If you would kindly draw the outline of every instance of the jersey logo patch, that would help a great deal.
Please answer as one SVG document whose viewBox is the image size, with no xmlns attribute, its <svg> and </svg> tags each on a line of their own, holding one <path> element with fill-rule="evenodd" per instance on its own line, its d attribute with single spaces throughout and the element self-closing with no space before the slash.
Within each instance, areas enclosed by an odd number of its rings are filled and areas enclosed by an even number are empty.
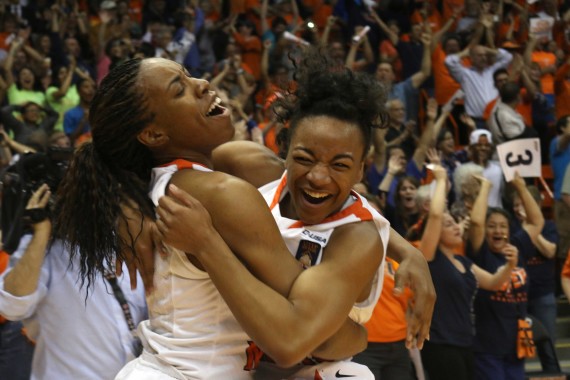
<svg viewBox="0 0 570 380">
<path fill-rule="evenodd" d="M 312 241 L 306 240 L 301 240 L 299 244 L 298 249 L 296 255 L 296 259 L 301 262 L 304 268 L 308 268 L 317 264 L 319 258 L 321 253 L 321 246 L 317 243 Z"/>
</svg>

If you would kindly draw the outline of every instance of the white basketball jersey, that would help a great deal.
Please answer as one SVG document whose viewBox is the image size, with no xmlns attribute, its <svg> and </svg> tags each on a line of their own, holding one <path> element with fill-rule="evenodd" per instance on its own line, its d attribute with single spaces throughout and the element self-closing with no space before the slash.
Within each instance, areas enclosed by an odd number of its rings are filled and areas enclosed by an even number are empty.
<svg viewBox="0 0 570 380">
<path fill-rule="evenodd" d="M 268 184 L 258 189 L 270 207 L 273 216 L 276 221 L 282 236 L 290 252 L 307 267 L 319 264 L 325 249 L 335 228 L 342 225 L 363 221 L 374 221 L 379 233 L 385 253 L 386 252 L 389 235 L 389 222 L 370 205 L 367 200 L 353 191 L 340 212 L 330 216 L 321 223 L 314 225 L 305 225 L 300 221 L 287 218 L 281 215 L 279 203 L 288 192 L 286 172 L 281 179 Z M 383 259 L 374 278 L 374 282 L 370 294 L 365 301 L 355 304 L 349 315 L 355 322 L 362 324 L 368 321 L 381 293 L 384 273 L 384 261 Z"/>
<path fill-rule="evenodd" d="M 173 367 L 187 379 L 251 379 L 251 373 L 243 370 L 246 360 L 246 352 L 249 338 L 236 320 L 207 273 L 195 267 L 186 257 L 185 252 L 167 246 L 168 256 L 164 259 L 155 254 L 154 292 L 147 298 L 149 318 L 138 327 L 145 347 L 162 364 Z M 165 194 L 165 190 L 173 174 L 183 167 L 204 171 L 212 171 L 200 165 L 178 160 L 171 165 L 153 169 L 151 183 L 150 197 L 156 207 L 160 197 Z"/>
<path fill-rule="evenodd" d="M 250 379 L 254 373 L 244 370 L 247 360 L 246 350 L 251 349 L 248 337 L 236 320 L 207 273 L 195 267 L 186 257 L 185 253 L 171 247 L 166 247 L 168 254 L 164 259 L 157 254 L 155 258 L 154 291 L 147 299 L 150 319 L 139 324 L 139 333 L 146 349 L 152 356 L 155 365 L 173 368 L 176 373 L 191 379 Z M 357 194 L 353 193 L 339 217 L 333 216 L 321 224 L 308 227 L 294 224 L 300 222 L 280 217 L 279 207 L 272 207 L 272 212 L 288 247 L 295 257 L 302 249 L 317 253 L 313 265 L 320 263 L 322 253 L 336 226 L 363 220 L 374 220 L 386 251 L 390 224 Z M 149 196 L 156 207 L 174 173 L 183 168 L 205 171 L 212 171 L 204 166 L 177 159 L 172 164 L 153 169 Z M 375 277 L 375 283 L 367 300 L 355 306 L 349 315 L 354 320 L 362 324 L 369 318 L 381 292 L 384 260 Z M 286 194 L 286 176 L 280 180 L 267 185 L 260 189 L 268 204 Z"/>
</svg>

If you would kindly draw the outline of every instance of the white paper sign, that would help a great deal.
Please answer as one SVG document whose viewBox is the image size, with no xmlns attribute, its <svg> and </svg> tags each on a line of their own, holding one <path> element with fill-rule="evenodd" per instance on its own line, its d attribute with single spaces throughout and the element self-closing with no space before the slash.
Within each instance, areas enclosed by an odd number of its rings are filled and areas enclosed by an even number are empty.
<svg viewBox="0 0 570 380">
<path fill-rule="evenodd" d="M 521 177 L 541 177 L 541 152 L 539 138 L 532 138 L 530 139 L 519 139 L 503 143 L 497 146 L 497 151 L 501 167 L 504 175 L 507 182 L 511 181 L 514 177 L 515 172 L 518 172 Z"/>
<path fill-rule="evenodd" d="M 546 38 L 550 40 L 552 37 L 552 30 L 555 20 L 551 17 L 547 17 L 543 18 L 530 18 L 530 34 L 534 35 L 538 40 Z"/>
</svg>

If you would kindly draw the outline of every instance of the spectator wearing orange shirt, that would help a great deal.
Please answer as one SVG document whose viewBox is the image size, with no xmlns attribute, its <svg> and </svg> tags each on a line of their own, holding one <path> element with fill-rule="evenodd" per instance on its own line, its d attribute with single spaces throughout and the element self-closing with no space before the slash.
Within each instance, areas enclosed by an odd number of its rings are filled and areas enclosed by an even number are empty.
<svg viewBox="0 0 570 380">
<path fill-rule="evenodd" d="M 525 50 L 525 56 L 524 56 L 526 65 L 530 67 L 533 62 L 537 62 L 541 70 L 541 76 L 540 80 L 542 89 L 542 93 L 546 96 L 550 104 L 554 107 L 554 74 L 556 71 L 556 55 L 553 53 L 547 50 L 548 41 L 543 40 L 539 41 L 535 36 L 529 34 L 529 41 Z"/>
<path fill-rule="evenodd" d="M 528 3 L 525 2 L 525 6 L 522 6 L 513 1 L 508 4 L 501 4 L 503 9 L 499 9 L 499 21 L 496 27 L 496 40 L 499 44 L 503 44 L 505 42 L 518 43 L 520 44 L 525 43 L 528 35 Z"/>
<path fill-rule="evenodd" d="M 255 26 L 250 20 L 242 20 L 238 21 L 236 29 L 236 24 L 237 18 L 234 17 L 230 26 L 231 33 L 237 45 L 241 48 L 242 54 L 242 61 L 250 68 L 255 80 L 259 80 L 261 77 L 261 55 L 262 51 L 261 40 L 255 33 Z"/>
<path fill-rule="evenodd" d="M 434 33 L 439 31 L 443 26 L 443 19 L 441 14 L 431 1 L 425 0 L 422 5 L 420 9 L 416 9 L 412 15 L 410 19 L 413 24 L 420 24 L 424 22 L 424 19 L 428 23 L 431 29 Z M 450 18 L 453 18 L 453 23 L 457 17 L 454 17 L 455 13 L 454 12 Z"/>
<path fill-rule="evenodd" d="M 458 35 L 452 34 L 444 36 L 453 24 L 462 10 L 462 8 L 456 8 L 452 16 L 439 31 L 433 34 L 431 47 L 433 72 L 435 89 L 435 97 L 439 106 L 444 105 L 461 86 L 451 75 L 444 62 L 447 55 L 460 53 L 461 47 L 461 41 Z M 443 40 L 443 44 L 439 42 Z"/>
<path fill-rule="evenodd" d="M 394 294 L 395 281 L 394 276 L 399 264 L 387 257 L 384 273 L 384 281 L 381 295 L 370 319 L 365 325 L 368 332 L 368 346 L 366 350 L 354 357 L 353 361 L 367 366 L 377 379 L 386 379 L 413 380 L 412 364 L 409 353 L 405 345 L 407 331 L 406 314 L 408 302 L 413 294 L 407 287 L 402 294 Z"/>
</svg>

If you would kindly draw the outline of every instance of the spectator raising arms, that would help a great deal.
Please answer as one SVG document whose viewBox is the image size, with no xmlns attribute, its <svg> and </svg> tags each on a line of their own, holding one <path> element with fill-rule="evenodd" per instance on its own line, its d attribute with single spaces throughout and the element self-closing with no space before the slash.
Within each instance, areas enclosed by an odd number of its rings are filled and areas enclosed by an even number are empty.
<svg viewBox="0 0 570 380">
<path fill-rule="evenodd" d="M 478 197 L 471 212 L 471 225 L 469 229 L 467 251 L 469 256 L 475 264 L 489 272 L 494 273 L 506 263 L 506 257 L 511 256 L 514 250 L 518 252 L 517 266 L 513 269 L 510 281 L 498 291 L 479 290 L 475 299 L 474 310 L 477 316 L 475 326 L 476 335 L 474 343 L 475 361 L 474 378 L 484 380 L 492 380 L 503 377 L 524 378 L 524 359 L 518 358 L 516 347 L 518 324 L 518 319 L 526 317 L 527 307 L 528 280 L 524 264 L 533 254 L 532 248 L 544 225 L 544 219 L 539 207 L 530 194 L 523 179 L 517 173 L 512 183 L 527 213 L 526 222 L 520 230 L 511 234 L 509 213 L 500 208 L 490 208 L 487 213 L 488 202 L 486 197 Z"/>
<path fill-rule="evenodd" d="M 473 342 L 472 301 L 478 287 L 490 291 L 498 291 L 510 280 L 511 272 L 518 263 L 518 252 L 515 248 L 504 250 L 505 264 L 490 273 L 476 264 L 470 259 L 462 255 L 458 255 L 456 249 L 462 242 L 462 231 L 459 225 L 445 209 L 447 186 L 447 171 L 442 167 L 436 164 L 432 169 L 435 179 L 435 190 L 431 201 L 430 210 L 422 232 L 419 248 L 427 259 L 438 296 L 436 303 L 429 339 L 422 351 L 423 362 L 430 379 L 453 380 L 451 379 L 464 380 L 473 379 Z M 482 178 L 482 185 L 478 198 L 485 200 L 491 183 Z"/>
</svg>

